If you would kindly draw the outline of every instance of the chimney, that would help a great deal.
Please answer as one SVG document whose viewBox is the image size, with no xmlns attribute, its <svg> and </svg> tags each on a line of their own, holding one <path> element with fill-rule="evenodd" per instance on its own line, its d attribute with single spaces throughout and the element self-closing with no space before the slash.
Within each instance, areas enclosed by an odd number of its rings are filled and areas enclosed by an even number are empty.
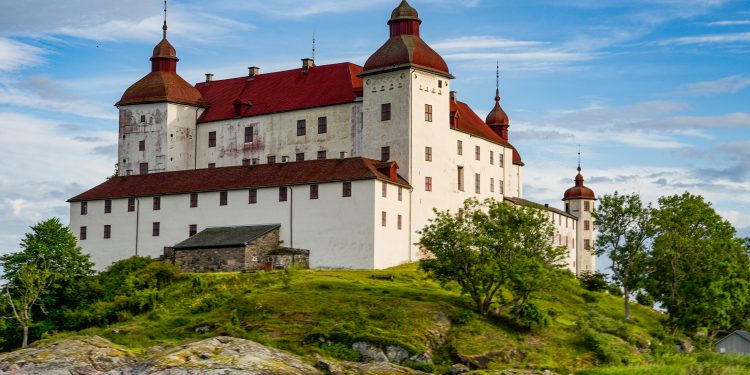
<svg viewBox="0 0 750 375">
<path fill-rule="evenodd" d="M 211 81 L 213 81 L 213 78 L 214 74 L 210 73 L 206 73 L 205 76 L 206 77 L 205 81 L 205 85 L 208 86 Z"/>
<path fill-rule="evenodd" d="M 457 92 L 455 91 L 450 91 L 450 100 L 454 102 L 455 103 L 457 99 Z"/>
<path fill-rule="evenodd" d="M 255 76 L 259 75 L 260 68 L 255 66 L 250 66 L 252 67 L 248 67 L 249 73 L 248 78 L 251 79 L 255 78 Z"/>
<path fill-rule="evenodd" d="M 314 60 L 311 58 L 303 58 L 302 61 L 302 68 L 305 72 L 306 71 L 315 66 Z"/>
<path fill-rule="evenodd" d="M 344 159 L 348 158 L 349 155 L 348 152 L 340 152 L 340 159 Z"/>
</svg>

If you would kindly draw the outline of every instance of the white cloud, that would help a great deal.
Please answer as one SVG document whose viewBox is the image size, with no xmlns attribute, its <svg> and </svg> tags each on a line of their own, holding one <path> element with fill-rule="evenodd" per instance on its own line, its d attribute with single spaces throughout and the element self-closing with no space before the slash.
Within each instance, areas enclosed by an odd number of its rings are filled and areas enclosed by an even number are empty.
<svg viewBox="0 0 750 375">
<path fill-rule="evenodd" d="M 42 62 L 43 49 L 26 44 L 7 38 L 0 37 L 0 72 L 7 71 L 11 71 L 39 64 Z"/>
<path fill-rule="evenodd" d="M 750 20 L 730 20 L 728 21 L 716 21 L 708 23 L 707 26 L 739 26 L 750 25 Z"/>
<path fill-rule="evenodd" d="M 743 32 L 741 33 L 709 34 L 703 35 L 681 37 L 664 40 L 658 43 L 664 45 L 690 45 L 713 44 L 725 44 L 741 42 L 750 42 L 750 32 Z"/>
<path fill-rule="evenodd" d="M 676 93 L 680 94 L 698 96 L 707 96 L 725 93 L 736 93 L 750 86 L 750 77 L 741 75 L 734 75 L 716 80 L 691 83 L 676 91 Z"/>
<path fill-rule="evenodd" d="M 465 36 L 456 38 L 448 39 L 436 42 L 431 45 L 434 49 L 442 52 L 462 50 L 498 48 L 499 49 L 526 47 L 537 46 L 547 44 L 546 42 L 512 40 L 503 38 L 499 38 L 491 36 Z"/>
</svg>

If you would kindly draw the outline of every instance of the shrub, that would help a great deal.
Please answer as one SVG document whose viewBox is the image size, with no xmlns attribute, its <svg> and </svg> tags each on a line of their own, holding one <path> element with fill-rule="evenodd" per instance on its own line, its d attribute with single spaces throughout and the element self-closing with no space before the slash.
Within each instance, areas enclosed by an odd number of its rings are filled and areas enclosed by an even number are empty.
<svg viewBox="0 0 750 375">
<path fill-rule="evenodd" d="M 578 279 L 583 287 L 584 288 L 589 291 L 596 292 L 601 292 L 607 290 L 608 287 L 607 278 L 605 274 L 598 272 L 594 272 L 586 271 L 581 273 L 578 277 Z"/>
<path fill-rule="evenodd" d="M 462 309 L 452 313 L 449 317 L 452 322 L 460 324 L 467 324 L 471 322 L 476 319 L 476 315 L 474 311 L 467 309 Z"/>
<path fill-rule="evenodd" d="M 582 295 L 583 298 L 586 303 L 597 303 L 599 300 L 599 296 L 595 293 L 587 291 L 585 291 Z"/>
<path fill-rule="evenodd" d="M 651 307 L 653 307 L 654 303 L 655 303 L 654 299 L 651 295 L 644 291 L 639 291 L 636 295 L 635 300 L 640 304 L 644 306 Z"/>
<path fill-rule="evenodd" d="M 531 302 L 527 302 L 513 307 L 510 312 L 511 317 L 520 325 L 527 328 L 531 328 L 535 326 L 542 328 L 548 326 L 549 322 L 547 313 Z"/>
<path fill-rule="evenodd" d="M 341 343 L 329 343 L 327 342 L 320 345 L 321 350 L 332 357 L 341 360 L 355 362 L 359 362 L 362 360 L 360 352 L 350 348 L 346 345 Z"/>
<path fill-rule="evenodd" d="M 610 295 L 618 297 L 622 297 L 623 295 L 622 289 L 616 284 L 613 283 L 608 285 L 607 290 L 607 291 Z"/>
</svg>

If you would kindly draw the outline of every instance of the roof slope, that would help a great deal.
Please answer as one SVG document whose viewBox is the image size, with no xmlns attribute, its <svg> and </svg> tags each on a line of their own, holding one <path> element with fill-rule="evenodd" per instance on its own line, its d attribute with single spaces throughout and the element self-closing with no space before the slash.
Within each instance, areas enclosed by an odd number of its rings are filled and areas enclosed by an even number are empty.
<svg viewBox="0 0 750 375">
<path fill-rule="evenodd" d="M 204 107 L 206 104 L 199 91 L 175 72 L 165 71 L 153 71 L 148 74 L 132 85 L 126 90 L 116 105 L 120 106 L 132 104 L 137 104 L 167 102 Z"/>
<path fill-rule="evenodd" d="M 509 147 L 513 150 L 513 163 L 517 165 L 524 165 L 520 155 L 514 146 L 494 132 L 467 104 L 457 100 L 451 100 L 450 105 L 450 110 L 452 114 L 458 114 L 455 118 L 455 129 L 484 139 L 496 143 Z"/>
<path fill-rule="evenodd" d="M 382 172 L 383 163 L 375 160 L 357 157 L 355 158 L 319 160 L 297 162 L 201 169 L 140 175 L 114 177 L 99 185 L 70 199 L 68 202 L 90 200 L 165 195 L 242 189 L 256 187 L 286 186 L 339 181 L 350 181 L 372 179 L 379 179 L 410 188 L 407 181 L 397 175 L 394 180 Z"/>
<path fill-rule="evenodd" d="M 207 122 L 296 110 L 353 102 L 362 95 L 363 86 L 362 79 L 356 75 L 362 72 L 362 67 L 348 62 L 328 65 L 315 66 L 306 70 L 302 68 L 257 75 L 251 79 L 243 77 L 199 83 L 195 86 L 208 104 L 210 108 L 200 117 L 199 122 Z"/>
<path fill-rule="evenodd" d="M 174 246 L 175 249 L 221 248 L 245 246 L 250 242 L 276 229 L 280 228 L 280 224 L 272 224 L 270 225 L 240 226 L 207 228 Z"/>
<path fill-rule="evenodd" d="M 520 206 L 530 207 L 548 211 L 551 212 L 574 219 L 578 219 L 575 216 L 564 211 L 553 207 L 528 200 L 520 198 L 514 197 L 504 197 L 504 200 Z"/>
</svg>

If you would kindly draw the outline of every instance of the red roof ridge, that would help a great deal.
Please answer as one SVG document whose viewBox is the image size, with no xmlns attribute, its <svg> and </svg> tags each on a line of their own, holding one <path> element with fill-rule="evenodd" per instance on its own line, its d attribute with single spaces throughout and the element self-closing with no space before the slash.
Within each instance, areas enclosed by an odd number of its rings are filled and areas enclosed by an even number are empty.
<svg viewBox="0 0 750 375">
<path fill-rule="evenodd" d="M 513 163 L 517 165 L 523 166 L 524 164 L 516 148 L 510 142 L 505 140 L 494 132 L 473 110 L 468 104 L 457 99 L 450 102 L 450 112 L 458 115 L 453 121 L 456 123 L 450 129 L 463 132 L 486 140 L 490 142 L 502 145 L 513 149 Z"/>
<path fill-rule="evenodd" d="M 215 191 L 236 190 L 257 187 L 289 186 L 342 181 L 351 181 L 373 179 L 383 180 L 398 185 L 411 188 L 408 182 L 397 174 L 394 179 L 379 171 L 375 166 L 379 161 L 361 157 L 343 159 L 312 160 L 296 162 L 197 169 L 180 171 L 161 172 L 139 175 L 113 177 L 89 190 L 69 199 L 68 202 L 80 201 L 180 194 Z"/>
</svg>

